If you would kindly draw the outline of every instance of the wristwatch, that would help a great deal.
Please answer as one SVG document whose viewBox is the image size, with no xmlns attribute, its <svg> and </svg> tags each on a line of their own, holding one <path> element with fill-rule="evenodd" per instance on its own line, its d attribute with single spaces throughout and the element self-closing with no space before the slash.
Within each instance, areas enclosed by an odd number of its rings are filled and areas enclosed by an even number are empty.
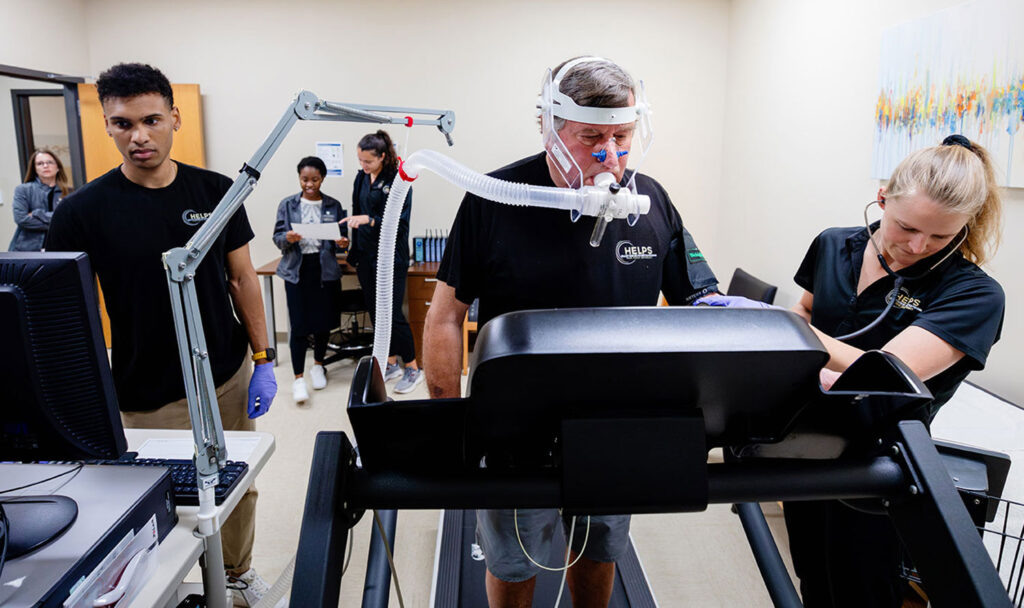
<svg viewBox="0 0 1024 608">
<path fill-rule="evenodd" d="M 270 362 L 276 360 L 276 351 L 273 347 L 269 347 L 264 350 L 253 354 L 252 359 L 255 363 L 263 360 Z"/>
</svg>

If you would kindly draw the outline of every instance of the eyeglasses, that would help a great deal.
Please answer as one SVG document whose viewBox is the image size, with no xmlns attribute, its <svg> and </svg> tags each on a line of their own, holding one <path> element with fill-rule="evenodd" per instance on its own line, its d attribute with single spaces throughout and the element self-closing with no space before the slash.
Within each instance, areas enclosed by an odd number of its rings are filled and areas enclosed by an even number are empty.
<svg viewBox="0 0 1024 608">
<path fill-rule="evenodd" d="M 56 162 L 51 160 L 38 160 L 34 162 L 36 166 L 45 166 L 52 165 L 56 166 Z"/>
</svg>

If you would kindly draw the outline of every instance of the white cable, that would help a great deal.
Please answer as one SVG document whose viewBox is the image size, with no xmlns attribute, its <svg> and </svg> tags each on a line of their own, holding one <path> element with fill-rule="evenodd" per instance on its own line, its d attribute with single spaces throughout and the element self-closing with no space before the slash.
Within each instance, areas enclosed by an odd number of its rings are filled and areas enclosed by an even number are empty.
<svg viewBox="0 0 1024 608">
<path fill-rule="evenodd" d="M 386 368 L 390 346 L 394 273 L 394 256 L 400 217 L 411 182 L 405 179 L 415 179 L 424 168 L 472 194 L 494 202 L 519 206 L 531 206 L 566 210 L 578 214 L 610 219 L 636 217 L 650 211 L 650 196 L 636 194 L 627 189 L 614 194 L 606 188 L 586 186 L 579 190 L 506 182 L 474 172 L 460 163 L 431 150 L 419 150 L 405 157 L 399 173 L 405 177 L 393 180 L 382 219 L 378 242 L 378 257 L 376 287 L 376 320 L 372 354 L 383 372 Z"/>
<path fill-rule="evenodd" d="M 403 598 L 400 587 L 397 571 L 394 562 L 392 553 L 389 545 L 387 536 L 378 512 L 374 509 L 374 518 L 380 535 L 383 541 L 384 548 L 386 553 L 394 582 L 400 608 L 405 608 Z"/>
<path fill-rule="evenodd" d="M 289 593 L 292 586 L 296 557 L 294 554 L 288 564 L 268 591 L 255 605 L 253 608 L 276 608 Z M 287 606 L 287 601 L 282 605 Z"/>
<path fill-rule="evenodd" d="M 522 542 L 518 525 L 518 509 L 514 509 L 514 525 L 518 542 L 520 547 L 524 554 L 532 564 L 544 570 L 554 572 L 562 572 L 567 570 L 576 564 L 582 556 L 585 550 L 589 538 L 590 522 L 590 515 L 587 516 L 587 525 L 583 545 L 576 559 L 570 564 L 566 564 L 564 567 L 556 568 L 545 566 L 539 563 L 530 555 Z M 570 533 L 570 539 L 573 536 Z"/>
<path fill-rule="evenodd" d="M 274 608 L 280 606 L 288 606 L 287 602 L 281 603 L 289 593 L 292 586 L 296 556 L 294 554 L 290 561 L 281 574 L 264 597 L 260 599 L 254 608 Z M 342 576 L 344 576 L 350 562 L 352 551 L 353 530 L 350 527 L 348 533 L 347 552 L 342 571 Z"/>
<path fill-rule="evenodd" d="M 353 529 L 351 526 L 348 531 L 347 548 L 347 553 L 346 557 L 344 561 L 342 572 L 342 577 L 346 572 L 348 567 L 352 556 L 354 535 L 353 534 Z"/>
<path fill-rule="evenodd" d="M 570 532 L 567 545 L 564 568 L 562 572 L 561 579 L 559 586 L 559 591 L 556 597 L 553 608 L 558 608 L 565 587 L 569 562 L 574 535 L 576 519 L 576 516 L 572 516 L 570 527 Z M 582 555 L 582 550 L 579 554 Z"/>
</svg>

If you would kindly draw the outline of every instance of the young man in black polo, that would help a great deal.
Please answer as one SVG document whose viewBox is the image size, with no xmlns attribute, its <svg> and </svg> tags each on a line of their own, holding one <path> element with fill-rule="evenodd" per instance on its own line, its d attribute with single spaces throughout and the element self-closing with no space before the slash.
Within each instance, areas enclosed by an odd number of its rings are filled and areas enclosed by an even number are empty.
<svg viewBox="0 0 1024 608">
<path fill-rule="evenodd" d="M 86 252 L 103 288 L 112 333 L 112 370 L 125 425 L 134 428 L 191 428 L 168 291 L 160 254 L 185 244 L 213 210 L 232 183 L 226 176 L 171 160 L 172 139 L 182 122 L 168 79 L 157 69 L 143 64 L 119 64 L 102 73 L 96 84 L 107 129 L 123 158 L 121 165 L 83 187 L 61 205 L 52 218 L 45 249 Z M 260 286 L 250 259 L 248 242 L 253 236 L 244 208 L 238 209 L 198 269 L 195 280 L 224 430 L 255 430 L 252 419 L 266 412 L 277 391 L 271 362 L 275 354 L 268 346 Z M 250 488 L 222 528 L 225 567 L 230 583 L 247 603 L 254 604 L 268 588 L 250 564 L 255 527 L 256 488 Z M 248 347 L 254 352 L 255 369 L 247 359 Z"/>
</svg>

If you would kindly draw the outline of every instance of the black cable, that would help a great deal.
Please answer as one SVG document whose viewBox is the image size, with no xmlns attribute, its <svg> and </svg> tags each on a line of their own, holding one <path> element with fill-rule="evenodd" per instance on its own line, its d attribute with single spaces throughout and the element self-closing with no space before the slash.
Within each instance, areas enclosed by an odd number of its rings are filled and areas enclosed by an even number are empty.
<svg viewBox="0 0 1024 608">
<path fill-rule="evenodd" d="M 897 276 L 894 287 L 889 295 L 889 300 L 885 309 L 868 325 L 860 329 L 850 333 L 835 337 L 836 340 L 843 341 L 863 335 L 876 327 L 888 314 L 894 305 L 904 281 L 904 277 Z"/>
<path fill-rule="evenodd" d="M 928 269 L 914 277 L 909 277 L 902 275 L 891 269 L 874 240 L 867 214 L 869 208 L 875 204 L 883 203 L 885 199 L 873 201 L 866 206 L 864 212 L 865 227 L 868 238 L 875 252 L 879 263 L 887 275 L 895 279 L 895 284 L 890 294 L 890 299 L 882 313 L 877 316 L 869 325 L 853 332 L 840 336 L 834 336 L 836 340 L 845 341 L 863 335 L 877 326 L 888 314 L 892 308 L 899 294 L 900 289 L 905 281 L 916 281 L 925 277 L 953 254 L 965 241 L 970 231 L 967 225 L 962 228 L 963 236 L 957 241 L 955 245 L 951 242 L 945 246 L 948 251 L 939 261 L 932 265 Z M 964 145 L 958 142 L 944 145 Z"/>
<path fill-rule="evenodd" d="M 2 574 L 6 560 L 10 532 L 10 523 L 4 510 L 2 501 L 0 501 L 0 577 Z M 70 474 L 76 474 L 82 470 L 84 463 L 78 463 L 75 467 L 45 479 L 20 486 L 4 490 L 0 490 L 0 494 L 4 494 L 33 487 Z"/>
<path fill-rule="evenodd" d="M 67 470 L 51 477 L 24 485 L 4 490 L 0 490 L 0 494 L 3 494 L 20 490 L 36 486 L 72 473 L 78 474 L 84 466 L 84 463 L 78 463 L 75 468 Z"/>
</svg>

